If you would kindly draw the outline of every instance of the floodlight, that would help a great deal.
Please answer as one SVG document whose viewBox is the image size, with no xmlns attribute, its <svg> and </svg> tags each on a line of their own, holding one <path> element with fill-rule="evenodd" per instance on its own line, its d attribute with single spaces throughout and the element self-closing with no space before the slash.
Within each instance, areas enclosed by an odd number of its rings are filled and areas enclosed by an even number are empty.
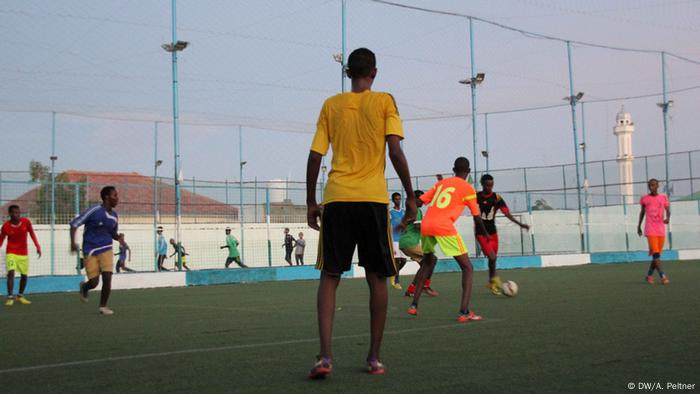
<svg viewBox="0 0 700 394">
<path fill-rule="evenodd" d="M 342 64 L 343 62 L 343 54 L 341 53 L 336 53 L 332 55 L 335 62 Z"/>
<path fill-rule="evenodd" d="M 156 160 L 155 165 L 155 167 L 158 167 L 163 164 L 163 160 Z"/>
<path fill-rule="evenodd" d="M 489 152 L 485 150 L 482 150 L 481 153 L 483 157 L 488 158 L 489 156 Z"/>
<path fill-rule="evenodd" d="M 174 43 L 169 43 L 161 45 L 161 46 L 165 51 L 170 52 L 182 51 L 183 50 L 189 45 L 189 42 L 185 41 L 178 41 L 173 44 Z"/>
</svg>

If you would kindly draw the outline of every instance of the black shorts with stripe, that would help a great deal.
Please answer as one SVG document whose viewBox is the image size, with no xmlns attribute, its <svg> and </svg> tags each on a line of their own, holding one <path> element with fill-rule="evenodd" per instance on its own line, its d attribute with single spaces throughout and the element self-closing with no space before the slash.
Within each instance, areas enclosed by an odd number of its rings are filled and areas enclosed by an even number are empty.
<svg viewBox="0 0 700 394">
<path fill-rule="evenodd" d="M 369 272 L 375 272 L 385 276 L 391 276 L 397 273 L 391 237 L 391 225 L 389 221 L 387 204 L 368 202 L 333 202 L 324 205 L 322 214 L 318 256 L 316 268 L 332 274 L 340 274 L 351 269 L 352 259 L 356 245 L 358 250 L 359 265 Z"/>
</svg>

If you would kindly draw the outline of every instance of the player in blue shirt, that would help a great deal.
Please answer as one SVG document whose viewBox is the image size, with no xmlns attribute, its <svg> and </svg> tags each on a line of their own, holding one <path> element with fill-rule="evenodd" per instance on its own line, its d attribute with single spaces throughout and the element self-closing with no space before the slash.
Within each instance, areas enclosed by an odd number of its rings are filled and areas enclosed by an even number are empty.
<svg viewBox="0 0 700 394">
<path fill-rule="evenodd" d="M 399 272 L 407 262 L 407 256 L 399 249 L 399 243 L 401 235 L 401 231 L 397 231 L 397 227 L 402 221 L 405 214 L 405 210 L 401 208 L 401 194 L 397 192 L 393 192 L 391 198 L 393 205 L 390 209 L 390 220 L 392 229 L 393 251 L 395 261 L 398 269 L 396 275 L 390 278 L 390 283 L 392 287 L 398 290 L 402 290 L 402 287 L 400 283 Z"/>
<path fill-rule="evenodd" d="M 80 248 L 75 241 L 75 237 L 78 227 L 84 225 L 82 250 L 85 257 L 85 268 L 88 280 L 81 282 L 79 287 L 81 301 L 88 302 L 88 291 L 98 286 L 100 276 L 102 276 L 102 288 L 100 302 L 99 313 L 105 315 L 113 315 L 113 311 L 106 306 L 111 290 L 114 254 L 112 249 L 114 240 L 124 243 L 123 234 L 118 233 L 118 215 L 113 209 L 117 206 L 119 199 L 115 186 L 106 186 L 99 192 L 103 203 L 84 212 L 70 222 L 70 236 L 72 252 L 77 253 Z"/>
</svg>

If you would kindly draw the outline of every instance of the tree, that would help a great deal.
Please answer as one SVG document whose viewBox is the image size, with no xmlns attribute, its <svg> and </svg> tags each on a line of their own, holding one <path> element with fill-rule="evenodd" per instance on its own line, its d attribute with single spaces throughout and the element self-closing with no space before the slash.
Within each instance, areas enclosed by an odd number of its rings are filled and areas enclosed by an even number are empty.
<svg viewBox="0 0 700 394">
<path fill-rule="evenodd" d="M 553 210 L 553 208 L 543 199 L 539 199 L 537 200 L 536 200 L 534 205 L 530 208 L 534 211 L 547 210 Z"/>
<path fill-rule="evenodd" d="M 31 181 L 36 182 L 45 180 L 49 178 L 49 167 L 44 165 L 39 161 L 31 160 L 29 166 Z"/>
</svg>

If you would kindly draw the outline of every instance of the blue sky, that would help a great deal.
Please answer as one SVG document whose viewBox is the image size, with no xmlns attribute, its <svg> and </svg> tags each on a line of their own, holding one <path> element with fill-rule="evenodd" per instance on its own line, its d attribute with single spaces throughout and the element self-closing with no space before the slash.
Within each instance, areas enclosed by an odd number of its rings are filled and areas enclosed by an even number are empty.
<svg viewBox="0 0 700 394">
<path fill-rule="evenodd" d="M 172 174 L 173 153 L 170 58 L 159 46 L 170 40 L 170 1 L 78 1 L 4 1 L 0 7 L 0 33 L 4 37 L 0 62 L 0 131 L 7 142 L 0 146 L 0 170 L 26 170 L 30 158 L 48 162 L 50 152 L 51 111 L 57 111 L 57 169 L 152 172 L 154 121 L 160 121 L 159 145 L 164 173 Z M 340 72 L 331 55 L 340 51 L 340 1 L 207 1 L 179 0 L 178 5 L 178 37 L 192 44 L 180 55 L 180 102 L 183 125 L 181 139 L 184 176 L 200 179 L 238 179 L 238 124 L 243 125 L 246 179 L 304 179 L 305 161 L 322 100 L 340 90 Z M 406 129 L 405 148 L 413 175 L 448 171 L 453 157 L 472 154 L 471 131 L 469 90 L 456 82 L 469 73 L 468 26 L 466 19 L 407 10 L 363 0 L 348 0 L 347 48 L 365 46 L 377 52 L 379 73 L 374 89 L 388 91 L 395 95 Z M 474 15 L 523 29 L 569 39 L 645 49 L 661 49 L 700 61 L 700 1 L 647 0 L 627 1 L 554 1 L 541 0 L 401 1 L 405 3 Z M 488 76 L 477 92 L 479 113 L 561 104 L 569 93 L 565 45 L 560 42 L 533 38 L 477 22 L 475 26 L 475 68 Z M 502 168 L 573 162 L 571 116 L 567 106 L 548 110 L 489 115 L 491 168 Z M 660 56 L 573 46 L 575 90 L 585 92 L 584 101 L 660 93 Z M 661 111 L 655 106 L 660 97 L 586 104 L 586 126 L 589 160 L 614 159 L 617 145 L 612 130 L 616 112 L 624 105 L 637 125 L 633 148 L 636 156 L 663 152 Z M 700 103 L 700 89 L 671 94 L 670 151 L 700 149 L 697 109 Z M 668 58 L 668 90 L 678 90 L 700 85 L 700 65 Z M 483 118 L 478 117 L 479 150 L 483 150 Z"/>
</svg>

